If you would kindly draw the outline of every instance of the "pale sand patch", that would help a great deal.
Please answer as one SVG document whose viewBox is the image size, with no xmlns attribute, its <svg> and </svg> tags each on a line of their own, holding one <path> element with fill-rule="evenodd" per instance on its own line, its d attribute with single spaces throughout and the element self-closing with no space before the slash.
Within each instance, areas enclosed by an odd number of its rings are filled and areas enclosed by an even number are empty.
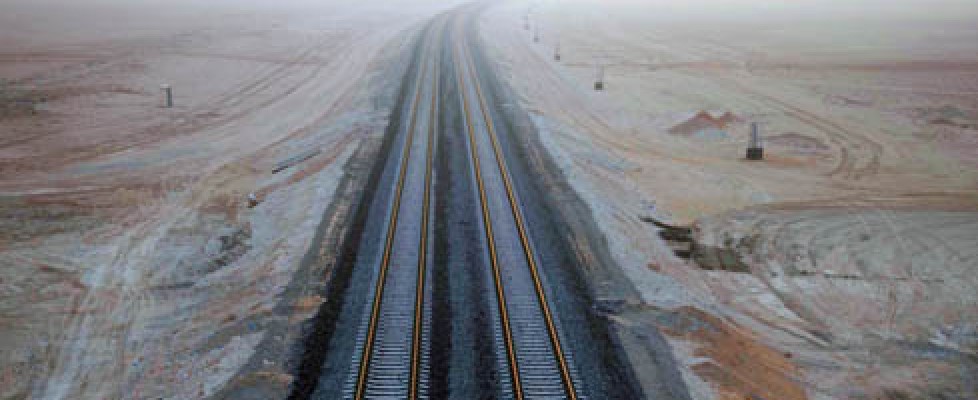
<svg viewBox="0 0 978 400">
<path fill-rule="evenodd" d="M 118 0 L 91 2 L 17 0 L 0 6 L 0 102 L 17 106 L 0 108 L 0 263 L 0 398 L 197 398 L 216 394 L 251 361 L 255 379 L 266 379 L 279 395 L 287 388 L 288 341 L 295 343 L 296 324 L 315 313 L 316 304 L 309 297 L 292 309 L 284 295 L 345 173 L 344 167 L 359 147 L 382 136 L 413 35 L 426 18 L 454 3 L 416 0 L 393 7 L 378 1 L 137 2 Z M 315 294 L 329 273 L 320 266 L 299 279 L 295 298 Z M 276 163 L 312 148 L 321 149 L 314 158 L 272 175 Z M 161 109 L 159 84 L 173 87 L 175 107 Z M 260 205 L 248 209 L 246 199 L 251 191 L 261 194 Z"/>
<path fill-rule="evenodd" d="M 966 378 L 975 365 L 959 348 L 973 341 L 976 317 L 967 307 L 974 280 L 959 281 L 960 268 L 973 267 L 978 228 L 973 224 L 941 226 L 948 213 L 974 209 L 978 195 L 978 170 L 973 161 L 978 113 L 978 44 L 975 13 L 882 11 L 882 18 L 845 6 L 855 17 L 844 20 L 829 7 L 810 13 L 762 12 L 728 7 L 717 9 L 672 3 L 577 1 L 536 3 L 531 20 L 539 25 L 540 43 L 522 25 L 527 3 L 509 3 L 488 9 L 480 27 L 491 56 L 530 112 L 542 140 L 576 191 L 588 203 L 616 259 L 651 307 L 682 312 L 689 305 L 745 332 L 747 340 L 783 353 L 798 375 L 736 375 L 755 364 L 712 353 L 712 346 L 724 346 L 709 336 L 670 336 L 683 374 L 694 398 L 757 395 L 768 399 L 757 388 L 782 386 L 781 397 L 799 394 L 784 383 L 795 382 L 809 399 L 891 395 L 967 397 L 976 390 Z M 781 242 L 822 230 L 831 240 L 848 241 L 846 230 L 830 230 L 842 220 L 890 221 L 868 225 L 875 240 L 873 247 L 840 247 L 819 257 L 838 266 L 816 276 L 792 280 L 792 289 L 777 288 L 747 255 L 748 273 L 705 271 L 677 257 L 641 216 L 683 225 L 699 220 L 706 236 L 738 229 L 731 218 L 758 229 L 740 235 L 757 235 L 757 241 Z M 675 135 L 669 129 L 700 110 L 732 114 L 761 124 L 762 134 L 771 137 L 764 162 L 745 162 L 746 125 L 729 129 L 725 135 Z M 916 241 L 923 241 L 913 262 L 930 273 L 892 283 L 902 254 L 912 252 Z M 840 260 L 864 258 L 887 279 L 875 281 L 852 279 Z M 879 307 L 900 311 L 886 323 L 866 321 Z M 944 246 L 963 256 L 963 266 L 933 254 Z M 593 91 L 597 63 L 605 66 L 604 91 Z M 927 224 L 924 237 L 950 235 L 956 240 L 924 240 L 912 227 Z M 796 220 L 805 225 L 780 235 L 758 227 L 789 227 Z M 917 317 L 910 309 L 954 316 L 952 320 Z M 826 207 L 857 208 L 845 216 L 818 211 Z M 787 247 L 767 250 L 767 257 L 787 257 Z M 816 314 L 795 303 L 821 302 Z M 792 203 L 791 211 L 764 211 Z M 843 303 L 828 294 L 850 293 Z M 949 345 L 943 330 L 957 332 Z M 973 213 L 950 218 L 971 222 Z M 926 368 L 934 366 L 943 373 L 926 375 Z M 561 61 L 552 57 L 559 40 Z M 752 212 L 720 214 L 748 207 Z M 705 356 L 714 367 L 701 367 Z M 927 343 L 944 343 L 926 351 Z M 952 122 L 938 120 L 945 113 Z"/>
</svg>

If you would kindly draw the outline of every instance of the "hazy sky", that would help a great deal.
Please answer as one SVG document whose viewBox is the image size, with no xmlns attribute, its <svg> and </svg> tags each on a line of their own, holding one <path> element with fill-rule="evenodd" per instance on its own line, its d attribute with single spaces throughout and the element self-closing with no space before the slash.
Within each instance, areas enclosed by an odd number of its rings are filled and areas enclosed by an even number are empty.
<svg viewBox="0 0 978 400">
<path fill-rule="evenodd" d="M 978 24 L 978 0 L 541 0 L 550 4 L 571 3 L 582 3 L 601 4 L 617 8 L 629 8 L 639 10 L 654 18 L 655 14 L 663 16 L 690 16 L 727 19 L 772 16 L 807 18 L 839 18 L 876 19 L 899 18 L 927 19 L 931 18 L 975 19 Z"/>
<path fill-rule="evenodd" d="M 978 23 L 978 0 L 517 0 L 529 3 L 564 4 L 585 3 L 606 5 L 610 7 L 638 9 L 652 17 L 656 15 L 679 15 L 726 18 L 731 17 L 744 18 L 759 15 L 803 16 L 853 18 L 888 18 L 901 17 L 924 18 L 930 17 L 963 19 L 974 18 Z M 37 7 L 54 7 L 69 4 L 74 8 L 89 6 L 121 5 L 127 7 L 149 6 L 153 8 L 190 5 L 229 8 L 286 8 L 326 6 L 341 6 L 345 3 L 375 3 L 381 7 L 388 6 L 394 8 L 415 6 L 419 3 L 437 3 L 437 0 L 208 0 L 0 0 L 0 12 L 6 5 L 31 4 Z M 446 4 L 460 0 L 445 0 Z"/>
</svg>

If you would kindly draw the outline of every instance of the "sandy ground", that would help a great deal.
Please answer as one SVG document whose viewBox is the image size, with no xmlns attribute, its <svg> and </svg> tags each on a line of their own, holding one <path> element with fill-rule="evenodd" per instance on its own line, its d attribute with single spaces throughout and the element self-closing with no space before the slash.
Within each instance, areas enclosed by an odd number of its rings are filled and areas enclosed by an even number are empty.
<svg viewBox="0 0 978 400">
<path fill-rule="evenodd" d="M 739 1 L 676 3 L 580 0 L 556 2 L 510 2 L 489 9 L 481 23 L 483 37 L 510 83 L 533 114 L 539 133 L 576 190 L 589 204 L 617 260 L 644 297 L 626 316 L 638 321 L 656 320 L 671 344 L 693 399 L 891 398 L 974 398 L 978 391 L 972 378 L 978 370 L 978 299 L 975 295 L 978 231 L 978 15 L 955 1 L 881 8 L 874 1 L 858 6 L 826 1 L 823 8 L 781 5 L 754 9 Z M 692 227 L 693 260 L 677 257 L 675 249 L 689 250 L 688 239 L 665 241 L 651 220 Z M 765 142 L 765 161 L 744 161 L 749 122 L 758 122 Z M 593 91 L 598 64 L 604 67 L 605 91 Z M 532 28 L 523 27 L 529 9 Z M 559 42 L 560 60 L 553 60 Z"/>
<path fill-rule="evenodd" d="M 419 23 L 452 3 L 417 0 L 395 7 L 372 1 L 283 1 L 270 6 L 230 0 L 149 2 L 106 0 L 92 2 L 13 0 L 0 5 L 0 277 L 0 398 L 91 399 L 202 398 L 218 394 L 246 363 L 258 364 L 250 379 L 265 380 L 277 398 L 291 381 L 288 352 L 256 353 L 257 344 L 292 340 L 281 336 L 313 313 L 321 300 L 314 294 L 329 271 L 292 281 L 349 161 L 361 144 L 382 135 L 393 100 L 389 98 L 406 66 L 401 57 Z M 175 108 L 161 108 L 160 83 L 174 87 Z M 312 157 L 273 175 L 277 165 L 297 155 Z M 248 209 L 246 196 L 255 192 L 261 204 Z M 291 299 L 284 298 L 291 281 Z"/>
</svg>

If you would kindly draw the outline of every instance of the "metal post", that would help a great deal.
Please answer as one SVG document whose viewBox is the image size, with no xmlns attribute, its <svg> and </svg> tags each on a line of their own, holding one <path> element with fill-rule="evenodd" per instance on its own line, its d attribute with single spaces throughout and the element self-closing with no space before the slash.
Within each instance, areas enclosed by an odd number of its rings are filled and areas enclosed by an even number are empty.
<svg viewBox="0 0 978 400">
<path fill-rule="evenodd" d="M 752 121 L 748 147 L 746 156 L 748 160 L 759 160 L 763 159 L 763 150 L 757 122 L 753 122 Z"/>
<path fill-rule="evenodd" d="M 163 84 L 161 87 L 163 108 L 170 108 L 173 106 L 172 89 L 169 85 Z"/>
<path fill-rule="evenodd" d="M 759 143 L 758 128 L 756 122 L 751 122 L 751 129 L 749 143 L 749 147 L 753 148 L 757 148 Z"/>
<path fill-rule="evenodd" d="M 604 66 L 600 64 L 596 66 L 596 80 L 594 85 L 594 89 L 598 91 L 603 90 L 604 87 L 603 82 L 604 70 Z"/>
</svg>

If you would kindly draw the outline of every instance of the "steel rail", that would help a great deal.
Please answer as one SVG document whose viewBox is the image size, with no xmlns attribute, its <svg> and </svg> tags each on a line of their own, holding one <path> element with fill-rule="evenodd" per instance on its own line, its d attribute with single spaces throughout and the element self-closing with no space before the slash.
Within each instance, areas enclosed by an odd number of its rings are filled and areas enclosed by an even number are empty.
<svg viewBox="0 0 978 400">
<path fill-rule="evenodd" d="M 493 151 L 515 222 L 526 261 L 531 274 L 536 294 L 546 325 L 563 384 L 569 399 L 577 400 L 577 395 L 574 383 L 571 377 L 570 370 L 560 342 L 559 334 L 553 320 L 553 316 L 539 275 L 538 268 L 527 233 L 523 216 L 515 196 L 513 186 L 506 164 L 479 80 L 474 61 L 470 53 L 464 50 L 468 48 L 467 39 L 460 33 L 462 44 L 460 50 L 464 63 L 473 83 L 477 98 Z M 519 382 L 518 378 L 514 376 L 514 382 Z M 518 398 L 522 397 L 518 389 Z M 460 87 L 460 92 L 466 92 Z M 502 284 L 497 279 L 497 285 Z M 470 136 L 472 131 L 470 126 Z"/>
<path fill-rule="evenodd" d="M 419 249 L 417 289 L 416 293 L 411 366 L 411 371 L 409 391 L 409 399 L 417 399 L 419 369 L 421 354 L 421 347 L 425 286 L 427 258 L 428 228 L 430 209 L 432 172 L 433 168 L 434 138 L 437 133 L 437 112 L 436 114 L 439 86 L 440 62 L 436 59 L 434 63 L 431 102 L 431 106 L 429 111 L 428 136 L 426 151 L 426 159 L 422 213 L 422 220 Z"/>
<path fill-rule="evenodd" d="M 361 356 L 354 397 L 358 400 L 365 398 L 367 386 L 367 379 L 380 317 L 381 305 L 393 248 L 403 190 L 417 125 L 418 108 L 421 101 L 422 92 L 421 87 L 426 75 L 428 67 L 425 57 L 430 50 L 430 43 L 426 42 L 421 55 L 421 69 L 414 87 L 415 95 L 412 103 L 408 134 L 404 144 L 394 200 L 390 214 L 384 250 L 372 305 L 367 336 Z M 414 334 L 411 359 L 411 374 L 409 392 L 412 400 L 417 396 L 418 364 L 420 360 L 420 334 L 421 302 L 415 304 Z M 427 218 L 422 221 L 421 243 L 419 253 L 419 275 L 424 275 L 425 258 L 427 242 Z M 431 156 L 431 135 L 429 135 L 426 178 L 426 185 L 430 178 Z M 428 189 L 426 186 L 423 214 L 428 215 Z M 423 286 L 418 286 L 418 298 L 423 300 Z M 420 277 L 418 282 L 422 282 L 424 278 Z"/>
<path fill-rule="evenodd" d="M 484 183 L 482 177 L 473 124 L 468 99 L 465 93 L 463 75 L 457 52 L 461 50 L 461 43 L 456 39 L 456 51 L 452 51 L 453 64 L 455 68 L 457 84 L 461 99 L 465 123 L 470 145 L 470 151 L 480 199 L 483 224 L 488 244 L 488 250 L 499 310 L 510 373 L 517 399 L 523 399 L 523 391 L 521 385 L 517 360 L 513 343 L 512 332 L 507 311 L 505 294 L 501 278 L 491 220 L 488 207 L 488 202 Z"/>
</svg>

